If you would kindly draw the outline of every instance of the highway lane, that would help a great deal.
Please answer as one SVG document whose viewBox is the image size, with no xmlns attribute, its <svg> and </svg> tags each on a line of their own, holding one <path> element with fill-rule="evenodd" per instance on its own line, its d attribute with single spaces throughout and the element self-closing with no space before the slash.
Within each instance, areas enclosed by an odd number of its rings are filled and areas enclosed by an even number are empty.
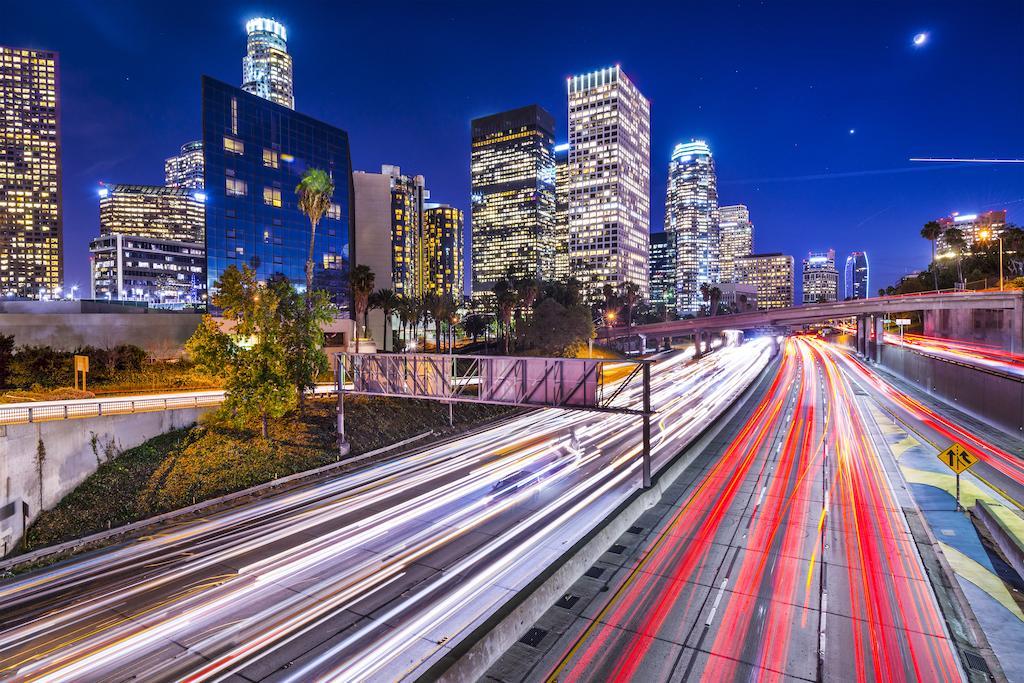
<svg viewBox="0 0 1024 683">
<path fill-rule="evenodd" d="M 903 334 L 885 333 L 886 344 L 903 345 L 908 348 L 962 363 L 977 365 L 1016 376 L 1024 376 L 1024 354 L 1012 353 L 994 345 L 913 334 Z"/>
<path fill-rule="evenodd" d="M 595 523 L 639 482 L 639 418 L 634 416 L 543 410 L 506 422 L 498 428 L 232 510 L 0 584 L 0 675 L 30 680 L 214 680 L 237 674 L 251 681 L 271 676 L 292 680 L 337 676 L 394 680 L 414 675 L 446 652 L 464 633 L 522 586 Z M 672 456 L 732 401 L 768 362 L 769 344 L 759 342 L 717 352 L 694 364 L 678 353 L 664 358 L 654 369 L 652 401 L 658 412 L 652 432 L 655 467 Z M 622 398 L 636 404 L 640 395 L 632 390 Z"/>
<path fill-rule="evenodd" d="M 798 338 L 788 341 L 777 377 L 744 425 L 666 511 L 603 596 L 600 592 L 539 662 L 510 676 L 508 659 L 491 671 L 500 680 L 806 680 L 963 680 L 959 663 L 902 511 L 906 493 L 893 487 L 875 439 L 881 437 L 835 358 L 813 341 Z"/>
</svg>

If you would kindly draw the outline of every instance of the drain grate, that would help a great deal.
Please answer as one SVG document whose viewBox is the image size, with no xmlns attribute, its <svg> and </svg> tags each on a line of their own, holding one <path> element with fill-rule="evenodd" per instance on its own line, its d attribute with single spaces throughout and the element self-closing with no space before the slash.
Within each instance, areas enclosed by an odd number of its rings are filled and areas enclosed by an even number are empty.
<svg viewBox="0 0 1024 683">
<path fill-rule="evenodd" d="M 983 673 L 990 676 L 992 674 L 983 657 L 973 652 L 964 650 L 963 654 L 967 664 L 970 669 Z"/>
<path fill-rule="evenodd" d="M 567 609 L 569 609 L 573 607 L 579 599 L 579 596 L 573 594 L 567 593 L 560 598 L 556 603 L 556 606 Z"/>
<path fill-rule="evenodd" d="M 604 569 L 596 566 L 592 566 L 591 568 L 586 571 L 584 575 L 591 578 L 598 578 L 604 573 Z"/>
<path fill-rule="evenodd" d="M 626 547 L 621 544 L 614 544 L 609 548 L 609 552 L 616 554 L 621 554 L 625 551 Z"/>
<path fill-rule="evenodd" d="M 537 647 L 539 644 L 547 634 L 547 630 L 534 627 L 529 630 L 520 640 L 520 642 L 532 647 Z"/>
<path fill-rule="evenodd" d="M 643 531 L 643 527 L 637 526 L 635 525 L 630 527 L 627 531 L 629 533 L 634 534 L 638 534 L 642 532 Z"/>
</svg>

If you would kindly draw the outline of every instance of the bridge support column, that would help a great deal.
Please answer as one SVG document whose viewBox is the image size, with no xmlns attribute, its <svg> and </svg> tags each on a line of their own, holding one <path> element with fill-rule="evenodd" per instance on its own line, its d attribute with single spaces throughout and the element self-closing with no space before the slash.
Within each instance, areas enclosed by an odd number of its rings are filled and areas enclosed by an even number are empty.
<svg viewBox="0 0 1024 683">
<path fill-rule="evenodd" d="M 671 336 L 666 336 L 663 340 L 663 350 L 667 351 L 671 350 Z"/>
<path fill-rule="evenodd" d="M 868 344 L 867 340 L 868 334 L 868 323 L 866 314 L 857 316 L 856 348 L 857 354 L 866 359 Z"/>
<path fill-rule="evenodd" d="M 694 336 L 695 354 L 695 358 L 699 359 L 702 355 L 703 330 L 697 330 Z"/>
<path fill-rule="evenodd" d="M 874 323 L 874 331 L 875 343 L 873 357 L 874 362 L 881 363 L 882 357 L 882 347 L 884 343 L 884 315 L 877 315 L 873 317 Z"/>
</svg>

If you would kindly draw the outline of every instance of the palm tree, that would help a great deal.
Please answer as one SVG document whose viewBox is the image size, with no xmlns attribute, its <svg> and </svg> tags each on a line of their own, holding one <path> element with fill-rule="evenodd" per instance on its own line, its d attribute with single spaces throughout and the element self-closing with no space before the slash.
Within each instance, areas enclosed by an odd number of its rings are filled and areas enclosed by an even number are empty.
<svg viewBox="0 0 1024 683">
<path fill-rule="evenodd" d="M 706 282 L 702 282 L 699 286 L 700 293 L 703 300 L 710 302 L 712 284 Z"/>
<path fill-rule="evenodd" d="M 311 227 L 308 256 L 305 269 L 306 281 L 306 299 L 307 307 L 311 306 L 311 294 L 313 286 L 314 254 L 314 245 L 317 225 L 330 208 L 332 198 L 335 187 L 331 176 L 325 171 L 315 168 L 309 168 L 303 175 L 295 191 L 298 196 L 298 209 L 309 218 Z"/>
<path fill-rule="evenodd" d="M 640 291 L 639 286 L 635 283 L 627 281 L 623 284 L 620 297 L 627 311 L 627 348 L 631 348 L 631 332 L 633 321 L 633 316 L 636 305 L 640 298 Z"/>
<path fill-rule="evenodd" d="M 944 232 L 944 238 L 947 245 L 955 252 L 957 260 L 957 266 L 958 280 L 963 287 L 962 258 L 963 251 L 966 247 L 966 241 L 963 233 L 959 228 L 951 227 Z"/>
<path fill-rule="evenodd" d="M 404 346 L 408 348 L 410 329 L 415 337 L 415 325 L 418 320 L 419 313 L 415 299 L 405 296 L 399 296 L 398 311 L 402 326 L 402 337 Z"/>
<path fill-rule="evenodd" d="M 499 327 L 505 331 L 503 337 L 505 354 L 510 353 L 510 332 L 512 316 L 514 310 L 519 300 L 518 292 L 512 287 L 510 282 L 506 278 L 502 278 L 495 285 L 493 290 L 495 294 Z"/>
<path fill-rule="evenodd" d="M 483 314 L 473 314 L 463 320 L 461 324 L 464 332 L 471 337 L 474 344 L 476 344 L 480 335 L 485 333 L 488 325 L 488 321 Z"/>
<path fill-rule="evenodd" d="M 398 295 L 391 288 L 385 288 L 376 291 L 373 296 L 375 307 L 380 309 L 384 316 L 384 351 L 388 351 L 388 347 L 392 337 L 391 328 L 391 317 L 398 307 L 400 302 Z"/>
<path fill-rule="evenodd" d="M 373 290 L 375 275 L 368 266 L 361 264 L 353 267 L 350 273 L 350 279 L 355 309 L 356 335 L 356 353 L 359 353 L 359 321 L 365 319 L 369 305 L 369 298 Z"/>
<path fill-rule="evenodd" d="M 717 315 L 722 294 L 720 288 L 716 286 L 711 286 L 709 293 L 709 298 L 711 310 L 711 315 L 713 316 Z"/>
<path fill-rule="evenodd" d="M 938 291 L 937 272 L 935 267 L 936 255 L 936 242 L 943 232 L 943 227 L 936 221 L 928 221 L 922 228 L 920 233 L 923 238 L 929 240 L 931 244 L 932 255 L 931 260 L 931 268 L 933 273 L 934 289 Z"/>
</svg>

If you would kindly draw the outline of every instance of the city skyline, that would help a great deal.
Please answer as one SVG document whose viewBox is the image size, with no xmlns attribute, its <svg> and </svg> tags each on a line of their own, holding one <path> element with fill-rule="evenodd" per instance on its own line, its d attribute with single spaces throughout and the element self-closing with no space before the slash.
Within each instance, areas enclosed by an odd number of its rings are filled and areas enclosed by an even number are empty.
<svg viewBox="0 0 1024 683">
<path fill-rule="evenodd" d="M 754 250 L 801 254 L 812 247 L 805 232 L 823 225 L 836 226 L 827 241 L 841 254 L 860 249 L 884 256 L 872 260 L 872 285 L 876 288 L 926 264 L 930 246 L 917 235 L 921 225 L 937 216 L 1008 208 L 1013 223 L 1022 169 L 975 166 L 915 166 L 906 159 L 915 155 L 1007 156 L 1016 137 L 1009 115 L 1022 95 L 1014 90 L 999 90 L 1006 105 L 982 120 L 968 111 L 958 127 L 926 115 L 929 88 L 989 90 L 1005 80 L 1014 58 L 997 39 L 983 56 L 956 50 L 953 29 L 1000 33 L 993 13 L 968 10 L 956 14 L 938 7 L 927 13 L 889 8 L 878 17 L 856 19 L 864 45 L 845 57 L 840 43 L 829 48 L 821 65 L 780 79 L 749 59 L 767 38 L 743 34 L 745 46 L 717 31 L 730 19 L 729 11 L 702 9 L 708 34 L 728 41 L 682 72 L 657 66 L 664 49 L 645 55 L 639 46 L 659 45 L 660 22 L 641 21 L 645 31 L 627 32 L 614 48 L 580 47 L 589 19 L 562 37 L 567 46 L 530 60 L 531 78 L 497 82 L 476 77 L 482 68 L 432 54 L 427 72 L 444 64 L 472 84 L 454 103 L 426 96 L 413 112 L 392 112 L 386 92 L 391 78 L 351 51 L 350 85 L 341 74 L 325 80 L 315 57 L 325 44 L 321 25 L 306 8 L 258 8 L 288 26 L 288 51 L 295 56 L 295 78 L 303 112 L 351 132 L 354 169 L 376 169 L 383 162 L 398 163 L 432 177 L 432 186 L 455 206 L 468 210 L 468 160 L 464 141 L 470 118 L 536 101 L 555 115 L 557 140 L 565 139 L 564 77 L 612 62 L 622 64 L 641 91 L 652 100 L 651 224 L 660 227 L 668 156 L 675 141 L 703 136 L 717 153 L 720 203 L 744 203 L 758 219 Z M 122 19 L 85 17 L 75 32 L 67 29 L 76 22 L 47 25 L 15 8 L 0 35 L 0 43 L 58 50 L 66 77 L 62 78 L 66 284 L 88 282 L 87 244 L 96 231 L 94 193 L 98 180 L 159 185 L 158 161 L 176 153 L 183 141 L 198 138 L 198 81 L 202 72 L 235 83 L 245 44 L 244 22 L 258 12 L 241 6 L 212 8 L 204 25 L 192 26 L 163 10 L 124 10 Z M 808 18 L 795 8 L 768 16 L 749 11 L 784 32 L 799 30 L 808 36 L 805 48 L 779 47 L 776 58 L 784 66 L 807 50 L 850 39 L 826 35 L 827 16 Z M 842 75 L 837 81 L 876 79 L 876 98 L 855 101 L 825 74 Z M 763 114 L 757 121 L 726 111 L 725 91 L 744 92 Z M 174 70 L 161 67 L 177 27 L 205 49 L 174 54 Z M 373 20 L 377 13 L 359 7 L 347 10 L 346 34 Z M 930 42 L 918 51 L 909 42 L 924 20 L 929 22 Z M 395 29 L 404 36 L 422 11 L 414 9 Z M 501 33 L 494 44 L 494 57 L 507 64 L 500 51 L 513 36 Z M 159 88 L 142 78 L 151 69 L 166 75 Z M 801 95 L 801 112 L 788 112 L 787 98 Z M 146 41 L 117 28 L 130 21 Z M 716 75 L 729 83 L 703 86 Z M 534 29 L 548 40 L 554 35 L 549 29 Z M 429 84 L 409 84 L 416 94 Z"/>
</svg>

